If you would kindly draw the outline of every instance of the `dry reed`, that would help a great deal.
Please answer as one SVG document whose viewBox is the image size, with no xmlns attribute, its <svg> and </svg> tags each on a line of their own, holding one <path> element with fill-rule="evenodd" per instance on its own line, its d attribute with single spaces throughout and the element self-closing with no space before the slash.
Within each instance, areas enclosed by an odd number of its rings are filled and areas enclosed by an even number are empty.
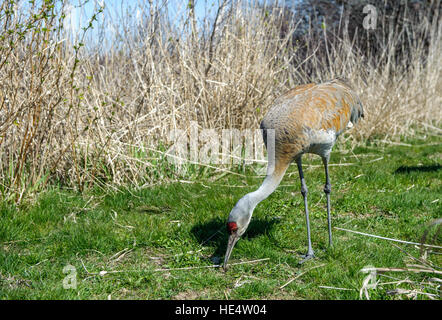
<svg viewBox="0 0 442 320">
<path fill-rule="evenodd" d="M 171 129 L 185 129 L 188 134 L 195 121 L 199 127 L 220 130 L 226 128 L 248 129 L 259 128 L 259 122 L 274 98 L 289 88 L 302 83 L 327 80 L 341 75 L 350 79 L 365 105 L 366 119 L 344 136 L 342 146 L 349 147 L 372 138 L 390 140 L 422 130 L 438 129 L 441 117 L 441 21 L 439 3 L 431 20 L 425 19 L 408 27 L 409 36 L 412 41 L 406 63 L 399 63 L 394 59 L 399 43 L 395 27 L 383 31 L 384 40 L 378 49 L 383 55 L 378 59 L 368 59 L 358 50 L 358 35 L 351 37 L 345 31 L 345 24 L 339 26 L 341 33 L 325 24 L 323 38 L 312 38 L 307 53 L 294 39 L 299 26 L 297 20 L 285 21 L 284 10 L 267 10 L 257 3 L 221 2 L 210 19 L 197 22 L 192 7 L 177 4 L 176 13 L 172 14 L 164 1 L 139 1 L 137 7 L 125 11 L 97 8 L 77 39 L 68 33 L 63 23 L 68 1 L 36 1 L 24 10 L 9 0 L 0 1 L 0 189 L 4 198 L 19 202 L 23 197 L 41 189 L 50 181 L 81 190 L 93 186 L 113 188 L 126 184 L 142 186 L 185 176 L 192 179 L 192 171 L 177 172 L 162 154 L 171 143 L 170 136 Z M 326 50 L 316 50 L 326 43 Z M 102 31 L 114 29 L 111 35 Z"/>
</svg>

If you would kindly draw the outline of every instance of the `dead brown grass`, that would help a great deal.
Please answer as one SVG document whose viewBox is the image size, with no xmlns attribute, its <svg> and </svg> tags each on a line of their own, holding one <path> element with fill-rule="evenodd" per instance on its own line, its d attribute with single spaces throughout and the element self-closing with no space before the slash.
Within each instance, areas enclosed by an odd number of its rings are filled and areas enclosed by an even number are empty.
<svg viewBox="0 0 442 320">
<path fill-rule="evenodd" d="M 295 21 L 285 27 L 288 32 L 281 34 L 281 11 L 265 12 L 256 6 L 220 7 L 216 22 L 199 27 L 185 7 L 181 7 L 182 19 L 173 20 L 161 2 L 140 2 L 141 18 L 122 17 L 110 23 L 100 20 L 94 23 L 99 30 L 115 26 L 114 37 L 98 38 L 103 47 L 94 46 L 81 38 L 75 42 L 65 31 L 61 18 L 65 9 L 63 1 L 47 1 L 42 5 L 19 11 L 12 1 L 3 1 L 0 5 L 1 22 L 0 59 L 0 189 L 5 198 L 17 201 L 43 187 L 49 181 L 60 181 L 65 185 L 81 190 L 91 186 L 114 188 L 123 184 L 144 185 L 177 178 L 162 154 L 155 151 L 170 145 L 170 129 L 189 129 L 195 120 L 199 128 L 235 128 L 242 129 L 259 128 L 259 123 L 273 99 L 286 90 L 299 84 L 345 76 L 350 80 L 364 102 L 366 118 L 341 139 L 347 147 L 374 137 L 390 140 L 413 134 L 416 129 L 437 130 L 441 119 L 441 17 L 436 14 L 431 21 L 423 19 L 420 24 L 412 24 L 409 31 L 414 43 L 409 53 L 407 65 L 394 62 L 398 45 L 394 27 L 383 34 L 388 40 L 381 49 L 382 59 L 368 60 L 356 48 L 357 39 L 338 35 L 328 42 L 326 31 L 321 41 L 327 42 L 327 54 L 316 54 L 315 48 L 321 43 L 311 43 L 310 56 L 301 55 L 293 37 L 297 27 Z M 311 67 L 308 75 L 302 67 L 307 61 Z M 429 41 L 424 49 L 423 33 Z"/>
</svg>

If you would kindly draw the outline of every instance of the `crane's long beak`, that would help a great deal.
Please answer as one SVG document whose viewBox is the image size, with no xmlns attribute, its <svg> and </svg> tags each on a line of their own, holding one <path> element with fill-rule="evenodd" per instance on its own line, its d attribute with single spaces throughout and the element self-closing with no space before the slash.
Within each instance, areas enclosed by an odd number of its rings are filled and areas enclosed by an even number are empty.
<svg viewBox="0 0 442 320">
<path fill-rule="evenodd" d="M 224 271 L 227 271 L 227 264 L 233 249 L 237 241 L 239 240 L 240 236 L 238 236 L 236 232 L 234 233 L 232 233 L 229 237 L 228 243 L 223 266 Z"/>
</svg>

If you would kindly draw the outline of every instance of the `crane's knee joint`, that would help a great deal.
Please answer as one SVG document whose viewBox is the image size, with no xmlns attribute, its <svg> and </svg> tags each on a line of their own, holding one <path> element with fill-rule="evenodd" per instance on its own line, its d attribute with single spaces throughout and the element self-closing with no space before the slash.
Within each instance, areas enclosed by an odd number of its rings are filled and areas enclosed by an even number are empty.
<svg viewBox="0 0 442 320">
<path fill-rule="evenodd" d="M 301 193 L 304 197 L 307 196 L 308 192 L 308 190 L 306 186 L 304 185 L 302 185 L 301 188 Z"/>
<path fill-rule="evenodd" d="M 327 194 L 330 194 L 331 192 L 331 184 L 327 183 L 329 184 L 325 184 L 324 188 L 324 192 Z"/>
</svg>

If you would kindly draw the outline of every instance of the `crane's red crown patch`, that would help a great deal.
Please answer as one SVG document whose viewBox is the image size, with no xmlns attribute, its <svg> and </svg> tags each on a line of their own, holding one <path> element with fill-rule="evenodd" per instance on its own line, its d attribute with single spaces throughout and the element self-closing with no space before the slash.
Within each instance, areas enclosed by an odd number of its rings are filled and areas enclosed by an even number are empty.
<svg viewBox="0 0 442 320">
<path fill-rule="evenodd" d="M 229 233 L 233 233 L 233 232 L 237 231 L 238 228 L 236 222 L 228 222 L 227 224 L 227 228 L 229 232 Z"/>
</svg>

